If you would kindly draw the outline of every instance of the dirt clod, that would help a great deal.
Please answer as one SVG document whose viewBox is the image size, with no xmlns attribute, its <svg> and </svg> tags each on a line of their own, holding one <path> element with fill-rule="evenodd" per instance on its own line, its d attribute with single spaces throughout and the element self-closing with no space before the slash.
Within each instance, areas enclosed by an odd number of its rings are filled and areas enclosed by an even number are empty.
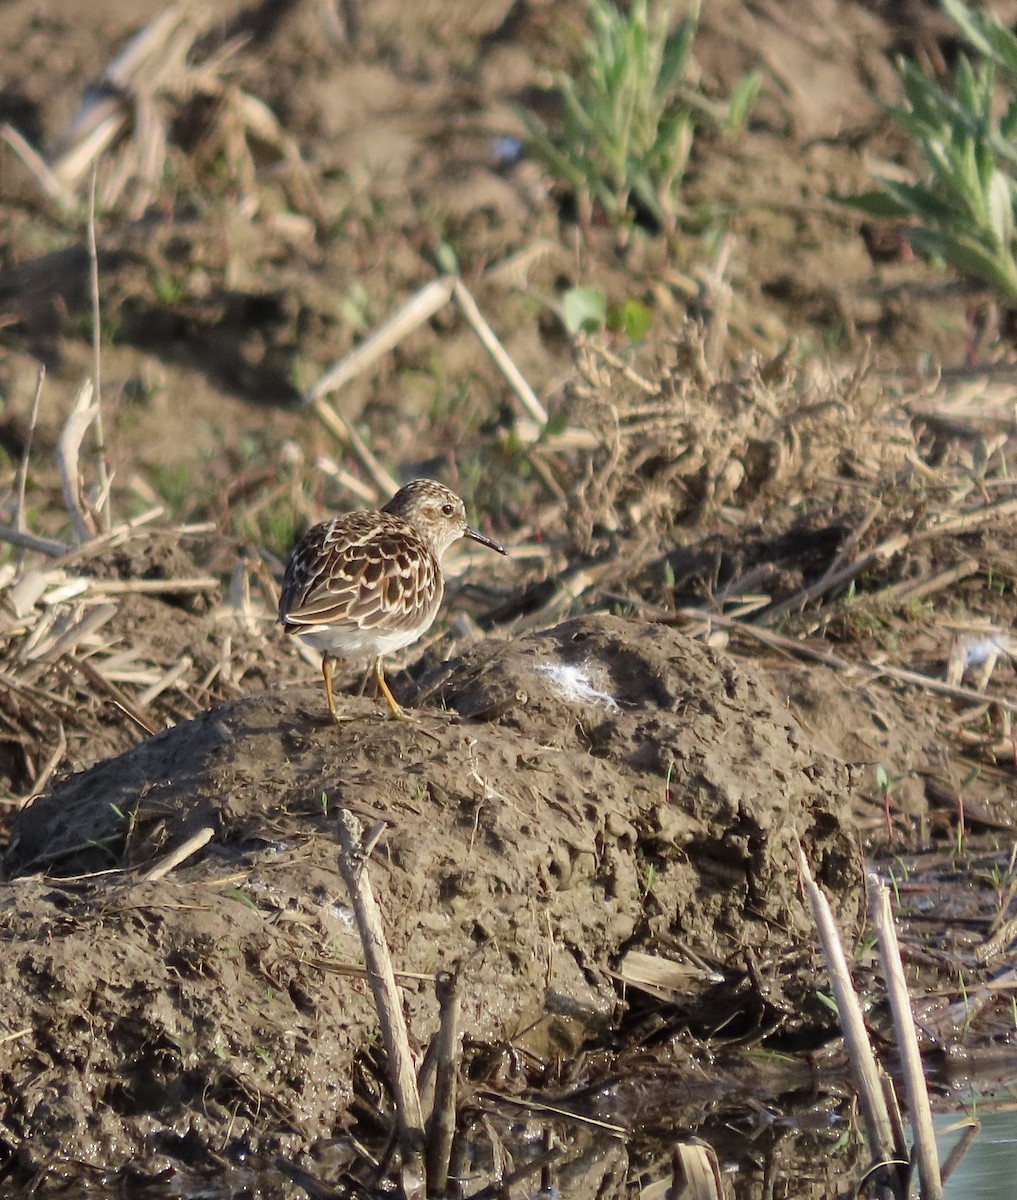
<svg viewBox="0 0 1017 1200">
<path fill-rule="evenodd" d="M 332 811 L 339 804 L 388 823 L 371 867 L 397 969 L 425 973 L 462 963 L 465 1030 L 480 1040 L 509 1039 L 526 1027 L 526 1046 L 539 1055 L 576 1046 L 604 1032 L 622 1009 L 613 971 L 632 949 L 681 961 L 681 945 L 715 968 L 673 1001 L 681 1020 L 703 1027 L 720 1019 L 808 1038 L 828 1021 L 812 998 L 816 982 L 810 921 L 799 896 L 791 854 L 799 838 L 849 930 L 860 918 L 860 865 L 842 765 L 813 751 L 777 700 L 732 661 L 663 626 L 598 615 L 511 642 L 488 641 L 459 660 L 407 725 L 384 720 L 371 699 L 347 700 L 351 722 L 337 729 L 327 719 L 319 689 L 299 688 L 227 703 L 59 783 L 20 815 L 8 853 L 2 962 L 7 1019 L 25 1034 L 1 1044 L 2 1070 L 21 1100 L 17 1123 L 36 1149 L 123 1163 L 160 1130 L 192 1128 L 211 1143 L 229 1123 L 264 1149 L 326 1137 L 344 1108 L 352 1058 L 369 1046 L 377 1027 L 365 982 L 334 971 L 361 958 L 335 864 Z M 208 848 L 160 881 L 142 880 L 152 863 L 203 825 L 216 831 Z M 422 1041 L 435 1030 L 433 987 L 409 980 L 404 988 L 410 1029 Z"/>
</svg>

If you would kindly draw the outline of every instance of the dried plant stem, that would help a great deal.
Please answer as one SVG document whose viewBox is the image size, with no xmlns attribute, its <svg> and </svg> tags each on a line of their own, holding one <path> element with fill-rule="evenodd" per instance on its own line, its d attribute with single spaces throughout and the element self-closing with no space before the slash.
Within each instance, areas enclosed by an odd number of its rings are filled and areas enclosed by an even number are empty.
<svg viewBox="0 0 1017 1200">
<path fill-rule="evenodd" d="M 104 676 L 85 658 L 76 658 L 74 664 L 92 685 L 105 693 L 116 707 L 122 712 L 147 736 L 154 736 L 158 731 L 154 729 L 145 716 L 118 687 Z"/>
<path fill-rule="evenodd" d="M 798 611 L 821 596 L 827 594 L 848 583 L 875 564 L 884 562 L 906 549 L 912 539 L 909 534 L 900 534 L 888 539 L 871 550 L 849 562 L 836 565 L 817 582 L 799 590 L 791 596 L 767 609 L 763 619 L 767 625 L 775 623 L 779 617 L 790 611 Z"/>
<path fill-rule="evenodd" d="M 25 447 L 18 471 L 18 507 L 13 521 L 18 533 L 25 533 L 25 487 L 28 486 L 32 438 L 35 434 L 35 429 L 38 419 L 38 404 L 42 396 L 42 386 L 46 381 L 46 367 L 40 364 L 35 384 L 35 394 L 32 398 L 32 405 L 29 417 L 29 431 L 25 438 Z M 25 546 L 19 546 L 20 550 L 25 550 Z"/>
<path fill-rule="evenodd" d="M 797 853 L 799 872 L 819 935 L 859 1095 L 859 1100 L 866 1127 L 870 1151 L 877 1165 L 888 1166 L 902 1161 L 901 1149 L 895 1145 L 894 1131 L 883 1090 L 882 1077 L 866 1032 L 860 1004 L 856 995 L 834 918 L 827 899 L 815 881 L 804 853 L 799 845 Z M 889 1184 L 890 1176 L 883 1175 Z"/>
<path fill-rule="evenodd" d="M 5 542 L 22 549 L 35 551 L 53 558 L 58 558 L 69 553 L 72 548 L 65 543 L 24 532 L 10 526 L 0 525 L 0 542 Z"/>
<path fill-rule="evenodd" d="M 922 534 L 938 535 L 949 533 L 971 532 L 1002 518 L 1011 517 L 1017 514 L 1017 497 L 985 504 L 979 508 L 936 518 Z"/>
<path fill-rule="evenodd" d="M 527 414 L 542 426 L 547 424 L 548 418 L 547 412 L 491 328 L 472 295 L 460 278 L 456 278 L 453 287 L 453 295 L 475 335 L 518 398 Z"/>
<path fill-rule="evenodd" d="M 318 398 L 312 401 L 312 406 L 321 421 L 338 439 L 351 447 L 381 493 L 390 495 L 399 490 L 398 481 L 386 470 L 347 419 L 337 412 L 324 399 Z"/>
<path fill-rule="evenodd" d="M 672 1152 L 672 1179 L 671 1186 L 666 1193 L 667 1200 L 678 1200 L 682 1197 L 693 1197 L 697 1200 L 724 1200 L 730 1194 L 726 1186 L 725 1178 L 714 1149 L 708 1145 L 679 1142 Z"/>
<path fill-rule="evenodd" d="M 90 541 L 96 531 L 92 516 L 83 504 L 79 467 L 80 448 L 88 427 L 95 418 L 98 406 L 93 402 L 94 391 L 92 382 L 86 380 L 79 390 L 58 442 L 55 454 L 56 465 L 61 479 L 65 505 L 71 520 L 76 540 L 80 543 Z"/>
<path fill-rule="evenodd" d="M 163 878 L 179 865 L 205 846 L 214 837 L 214 829 L 210 826 L 203 826 L 163 858 L 153 867 L 141 876 L 143 882 L 152 882 Z"/>
<path fill-rule="evenodd" d="M 735 618 L 701 609 L 685 607 L 670 612 L 663 611 L 661 615 L 667 619 L 678 617 L 682 619 L 712 624 L 746 635 L 774 649 L 785 652 L 794 657 L 821 663 L 834 669 L 853 672 L 868 671 L 876 678 L 883 677 L 899 682 L 916 686 L 972 704 L 993 704 L 1008 712 L 1017 712 L 1017 702 L 1003 695 L 952 684 L 906 669 L 863 661 L 853 662 L 831 652 L 818 649 L 796 639 L 777 634 L 753 624 Z"/>
<path fill-rule="evenodd" d="M 426 1169 L 429 1196 L 444 1196 L 447 1190 L 452 1147 L 456 1128 L 458 1079 L 461 1051 L 460 1017 L 462 988 L 459 974 L 458 970 L 451 973 L 441 973 L 435 983 L 440 1010 L 440 1023 L 435 1042 L 436 1070 L 434 1101 L 427 1127 Z"/>
<path fill-rule="evenodd" d="M 944 1182 L 948 1181 L 953 1172 L 957 1167 L 981 1129 L 980 1122 L 973 1118 L 965 1129 L 957 1143 L 953 1146 L 942 1168 L 942 1177 Z"/>
<path fill-rule="evenodd" d="M 872 600 L 876 603 L 897 603 L 903 600 L 915 601 L 943 590 L 979 571 L 982 567 L 977 560 L 966 559 L 953 567 L 928 578 L 916 580 L 907 579 L 886 587 L 872 594 Z"/>
<path fill-rule="evenodd" d="M 943 1190 L 928 1090 L 923 1068 L 891 909 L 888 889 L 871 874 L 866 877 L 871 918 L 878 937 L 880 956 L 894 1022 L 914 1138 L 914 1155 L 918 1168 L 922 1200 L 942 1200 Z"/>
<path fill-rule="evenodd" d="M 542 428 L 548 423 L 547 411 L 507 352 L 481 311 L 470 291 L 457 275 L 444 275 L 421 288 L 410 301 L 374 330 L 368 338 L 319 378 L 303 397 L 305 403 L 313 405 L 320 418 L 334 431 L 335 411 L 325 404 L 323 398 L 366 370 L 454 298 L 472 331 L 517 397 L 524 412 Z"/>
<path fill-rule="evenodd" d="M 410 301 L 374 330 L 372 334 L 320 378 L 304 396 L 305 403 L 312 403 L 333 392 L 367 369 L 397 345 L 405 337 L 437 313 L 452 297 L 454 277 L 446 275 L 427 284 L 416 293 Z"/>
<path fill-rule="evenodd" d="M 113 595 L 136 594 L 156 595 L 163 594 L 192 594 L 218 589 L 221 584 L 220 578 L 213 576 L 200 576 L 191 578 L 167 579 L 89 580 L 89 593 L 95 595 Z"/>
<path fill-rule="evenodd" d="M 103 530 L 108 531 L 111 525 L 109 491 L 110 483 L 107 465 L 101 399 L 101 341 L 98 260 L 95 227 L 95 207 L 97 164 L 93 161 L 90 181 L 87 231 L 92 317 L 93 379 L 93 387 L 96 411 L 94 420 L 95 454 L 101 524 Z"/>
<path fill-rule="evenodd" d="M 46 195 L 61 211 L 61 216 L 69 213 L 74 207 L 74 195 L 50 168 L 42 157 L 13 126 L 5 122 L 0 127 L 0 137 L 20 159 Z"/>
<path fill-rule="evenodd" d="M 22 803 L 26 803 L 31 799 L 42 792 L 62 760 L 66 752 L 67 744 L 65 729 L 62 720 L 58 724 L 58 735 L 57 742 L 46 761 L 34 779 L 31 790 L 27 796 L 23 798 Z"/>
<path fill-rule="evenodd" d="M 374 896 L 366 866 L 362 824 L 350 811 L 344 808 L 338 810 L 339 868 L 349 892 L 368 970 L 368 977 L 379 1019 L 399 1128 L 399 1138 L 405 1164 L 411 1168 L 421 1163 L 424 1140 L 423 1118 L 407 1030 L 380 911 Z"/>
</svg>

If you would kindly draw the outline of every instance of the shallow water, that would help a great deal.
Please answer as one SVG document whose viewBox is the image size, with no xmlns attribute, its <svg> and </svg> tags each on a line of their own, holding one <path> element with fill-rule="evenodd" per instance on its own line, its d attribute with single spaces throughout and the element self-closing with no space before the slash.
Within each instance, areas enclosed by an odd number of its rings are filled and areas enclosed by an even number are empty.
<svg viewBox="0 0 1017 1200">
<path fill-rule="evenodd" d="M 978 1114 L 980 1130 L 965 1155 L 952 1174 L 945 1188 L 945 1200 L 1012 1200 L 1017 1194 L 1017 1108 L 1007 1108 Z M 967 1113 L 940 1114 L 936 1119 L 937 1142 L 942 1162 L 963 1133 L 963 1129 L 951 1128 L 967 1120 Z"/>
</svg>

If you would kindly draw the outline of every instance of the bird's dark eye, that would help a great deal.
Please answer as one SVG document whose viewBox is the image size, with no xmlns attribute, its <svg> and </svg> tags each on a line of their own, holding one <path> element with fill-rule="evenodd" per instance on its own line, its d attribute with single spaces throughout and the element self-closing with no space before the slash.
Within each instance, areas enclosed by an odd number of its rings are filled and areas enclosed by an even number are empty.
<svg viewBox="0 0 1017 1200">
<path fill-rule="evenodd" d="M 444 516 L 449 517 L 453 515 L 454 509 L 452 503 L 444 503 L 441 510 Z"/>
</svg>

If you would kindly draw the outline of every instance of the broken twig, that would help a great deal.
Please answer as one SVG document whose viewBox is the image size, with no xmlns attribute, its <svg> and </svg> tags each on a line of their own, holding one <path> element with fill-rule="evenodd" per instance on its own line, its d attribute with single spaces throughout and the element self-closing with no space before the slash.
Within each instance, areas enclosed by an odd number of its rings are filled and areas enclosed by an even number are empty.
<svg viewBox="0 0 1017 1200">
<path fill-rule="evenodd" d="M 404 1164 L 411 1172 L 421 1164 L 424 1144 L 423 1118 L 407 1030 L 380 911 L 374 896 L 366 866 L 362 824 L 349 810 L 342 808 L 338 811 L 339 869 L 349 892 L 368 970 L 368 977 L 377 1010 L 396 1110 L 399 1138 Z"/>
</svg>

